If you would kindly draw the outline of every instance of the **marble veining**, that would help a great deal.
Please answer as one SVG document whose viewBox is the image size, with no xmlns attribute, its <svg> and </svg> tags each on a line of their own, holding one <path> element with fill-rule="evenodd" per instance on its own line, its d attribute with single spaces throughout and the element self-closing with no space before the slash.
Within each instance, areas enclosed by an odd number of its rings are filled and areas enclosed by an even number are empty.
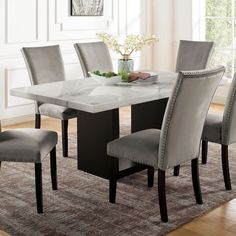
<svg viewBox="0 0 236 236">
<path fill-rule="evenodd" d="M 10 94 L 19 97 L 34 100 L 45 103 L 49 103 L 83 111 L 94 113 L 130 105 L 146 102 L 163 98 L 170 96 L 175 81 L 177 77 L 177 73 L 160 73 L 159 76 L 158 83 L 154 84 L 143 84 L 127 86 L 115 85 L 104 86 L 91 78 L 64 81 L 38 85 L 27 87 L 11 89 Z"/>
</svg>

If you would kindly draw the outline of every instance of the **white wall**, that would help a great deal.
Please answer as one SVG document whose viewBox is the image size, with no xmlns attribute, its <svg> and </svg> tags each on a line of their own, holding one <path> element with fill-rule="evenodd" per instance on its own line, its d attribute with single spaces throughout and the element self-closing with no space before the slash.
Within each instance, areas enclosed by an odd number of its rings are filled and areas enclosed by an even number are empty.
<svg viewBox="0 0 236 236">
<path fill-rule="evenodd" d="M 160 37 L 160 42 L 155 46 L 153 58 L 153 67 L 157 70 L 174 71 L 177 51 L 180 38 L 181 39 L 192 40 L 192 0 L 153 0 L 153 32 Z"/>
<path fill-rule="evenodd" d="M 159 43 L 155 45 L 154 49 L 153 58 L 153 69 L 166 71 L 173 70 L 173 39 L 174 31 L 173 20 L 174 22 L 173 13 L 173 0 L 153 0 L 153 6 L 152 10 L 153 20 L 152 24 L 153 26 L 153 33 L 157 35 L 160 39 Z"/>
<path fill-rule="evenodd" d="M 173 20 L 174 28 L 174 34 L 173 38 L 174 42 L 174 48 L 173 55 L 174 53 L 174 58 L 176 58 L 178 48 L 180 39 L 181 40 L 191 40 L 193 39 L 192 22 L 192 1 L 190 0 L 177 0 L 173 1 L 174 4 L 173 8 L 174 22 Z"/>
<path fill-rule="evenodd" d="M 9 96 L 9 90 L 14 87 L 29 86 L 30 82 L 20 50 L 23 46 L 35 46 L 60 44 L 64 60 L 67 77 L 69 79 L 76 79 L 82 76 L 82 72 L 76 55 L 72 43 L 86 41 L 96 41 L 96 32 L 103 31 L 107 31 L 114 34 L 124 35 L 132 33 L 139 33 L 148 34 L 152 32 L 151 21 L 152 13 L 151 8 L 152 0 L 104 0 L 105 4 L 104 17 L 73 17 L 69 16 L 69 0 L 1 0 L 0 3 L 0 116 L 6 124 L 31 118 L 30 114 L 34 113 L 33 103 L 30 101 Z M 152 57 L 151 53 L 151 49 L 145 49 L 141 57 L 138 53 L 134 55 L 136 68 L 140 67 L 145 68 L 151 68 Z M 117 55 L 112 54 L 115 66 L 116 64 Z"/>
</svg>

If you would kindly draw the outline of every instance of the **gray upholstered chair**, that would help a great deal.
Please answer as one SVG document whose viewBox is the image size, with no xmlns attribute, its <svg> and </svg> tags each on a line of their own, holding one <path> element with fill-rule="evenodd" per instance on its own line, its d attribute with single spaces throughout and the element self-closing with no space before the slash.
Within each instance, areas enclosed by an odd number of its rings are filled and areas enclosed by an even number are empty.
<svg viewBox="0 0 236 236">
<path fill-rule="evenodd" d="M 59 45 L 53 46 L 22 48 L 22 52 L 28 71 L 31 81 L 31 85 L 36 85 L 46 83 L 56 82 L 65 80 L 65 74 L 63 62 L 60 50 Z M 51 104 L 43 103 L 36 102 L 35 127 L 36 128 L 40 128 L 41 124 L 41 115 L 50 116 L 48 117 L 56 118 L 61 120 L 62 130 L 62 136 L 63 156 L 66 157 L 68 156 L 68 121 L 69 119 L 77 117 L 77 113 L 76 110 L 70 109 L 60 106 Z"/>
<path fill-rule="evenodd" d="M 43 213 L 43 205 L 42 182 L 42 162 L 45 157 L 50 153 L 50 157 L 52 188 L 53 190 L 57 190 L 57 174 L 56 155 L 57 133 L 52 131 L 24 128 L 26 129 L 22 129 L 8 130 L 0 133 L 0 168 L 1 166 L 1 162 L 27 162 L 35 164 L 35 179 L 36 191 L 37 213 Z M 0 125 L 0 132 L 1 130 L 1 123 Z"/>
<path fill-rule="evenodd" d="M 231 190 L 231 184 L 229 167 L 228 158 L 228 146 L 231 144 L 236 143 L 236 74 L 235 72 L 230 88 L 226 102 L 224 112 L 223 114 L 213 114 L 209 113 L 207 116 L 204 127 L 202 137 L 202 163 L 205 164 L 207 163 L 208 142 L 211 142 L 221 144 L 221 150 L 222 166 L 225 186 L 226 190 Z"/>
<path fill-rule="evenodd" d="M 197 70 L 206 69 L 211 55 L 212 50 L 214 46 L 214 42 L 200 41 L 194 41 L 180 40 L 180 42 L 177 56 L 176 67 L 176 72 L 183 71 Z"/>
<path fill-rule="evenodd" d="M 117 182 L 117 175 L 119 167 L 119 158 L 127 159 L 137 163 L 145 165 L 149 168 L 153 167 L 158 169 L 158 185 L 159 203 L 162 221 L 168 222 L 165 188 L 165 171 L 168 169 L 191 160 L 193 187 L 197 204 L 202 204 L 202 199 L 199 179 L 198 166 L 198 161 L 202 130 L 209 106 L 214 93 L 224 73 L 224 67 L 220 66 L 215 69 L 198 71 L 180 72 L 167 106 L 161 130 L 155 129 L 151 129 L 140 131 L 113 141 L 107 144 L 107 153 L 114 161 L 112 176 L 109 181 L 109 199 L 111 203 L 115 203 Z M 152 179 L 154 173 L 150 170 L 148 178 Z"/>
<path fill-rule="evenodd" d="M 77 53 L 81 66 L 83 71 L 84 77 L 89 77 L 88 71 L 89 72 L 90 71 L 99 70 L 105 72 L 109 71 L 113 71 L 112 61 L 110 56 L 109 51 L 105 43 L 101 42 L 91 42 L 89 43 L 78 43 L 74 44 L 75 49 Z"/>
<path fill-rule="evenodd" d="M 207 67 L 214 47 L 214 42 L 202 41 L 196 41 L 180 40 L 178 52 L 177 56 L 176 67 L 175 72 L 183 71 L 200 70 L 208 68 Z M 179 175 L 180 166 L 176 166 L 174 169 L 174 175 L 177 176 Z"/>
</svg>

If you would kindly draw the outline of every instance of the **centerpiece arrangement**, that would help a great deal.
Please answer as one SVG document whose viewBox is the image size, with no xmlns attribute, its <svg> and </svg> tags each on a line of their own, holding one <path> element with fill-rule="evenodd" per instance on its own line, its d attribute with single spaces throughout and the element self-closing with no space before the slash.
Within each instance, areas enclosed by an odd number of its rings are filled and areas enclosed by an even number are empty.
<svg viewBox="0 0 236 236">
<path fill-rule="evenodd" d="M 111 71 L 107 72 L 100 72 L 99 70 L 95 70 L 97 71 L 89 72 L 90 76 L 100 83 L 104 85 L 107 85 L 120 84 L 121 81 L 126 82 L 133 82 L 141 84 L 144 83 L 155 83 L 157 80 L 157 76 L 154 72 L 154 75 L 152 72 L 146 73 L 148 72 L 131 72 L 129 73 L 124 71 L 117 74 Z"/>
<path fill-rule="evenodd" d="M 104 32 L 99 32 L 101 33 L 97 33 L 97 37 L 101 40 L 111 49 L 117 53 L 121 55 L 121 57 L 118 62 L 118 72 L 120 73 L 133 71 L 133 67 L 134 63 L 133 64 L 133 59 L 130 58 L 131 54 L 136 51 L 139 51 L 146 45 L 155 43 L 159 41 L 158 37 L 154 36 L 155 35 L 150 36 L 136 35 L 132 34 L 127 36 L 123 43 L 124 44 L 119 43 L 116 37 Z"/>
</svg>

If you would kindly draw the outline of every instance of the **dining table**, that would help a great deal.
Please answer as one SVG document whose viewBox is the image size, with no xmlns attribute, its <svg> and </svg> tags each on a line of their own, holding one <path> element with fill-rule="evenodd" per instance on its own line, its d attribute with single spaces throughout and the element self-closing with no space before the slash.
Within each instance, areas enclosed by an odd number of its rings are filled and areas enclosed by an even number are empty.
<svg viewBox="0 0 236 236">
<path fill-rule="evenodd" d="M 167 72 L 157 72 L 158 77 L 156 82 L 152 83 L 143 81 L 128 83 L 121 83 L 110 85 L 103 85 L 93 78 L 86 78 L 41 84 L 27 87 L 14 88 L 9 91 L 11 95 L 36 101 L 43 103 L 48 103 L 74 109 L 78 111 L 77 122 L 77 167 L 78 169 L 103 178 L 109 179 L 112 173 L 111 172 L 114 160 L 107 156 L 107 143 L 120 137 L 120 131 L 119 108 L 129 106 L 131 106 L 131 132 L 135 132 L 146 129 L 153 128 L 161 129 L 163 119 L 168 99 L 173 89 L 178 74 Z M 118 179 L 145 169 L 147 166 L 135 164 L 127 160 L 119 160 Z"/>
</svg>

